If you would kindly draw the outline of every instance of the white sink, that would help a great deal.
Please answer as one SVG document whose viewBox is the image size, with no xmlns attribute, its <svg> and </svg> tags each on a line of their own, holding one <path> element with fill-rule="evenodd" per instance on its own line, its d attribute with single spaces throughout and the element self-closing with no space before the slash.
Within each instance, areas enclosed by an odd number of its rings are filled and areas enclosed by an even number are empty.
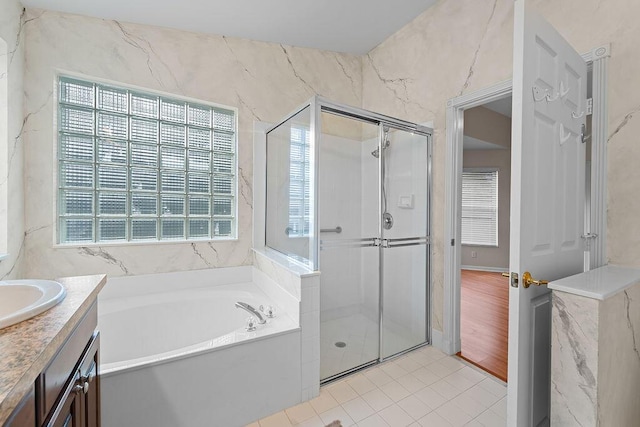
<svg viewBox="0 0 640 427">
<path fill-rule="evenodd" d="M 45 311 L 54 306 L 64 299 L 66 291 L 60 283 L 54 281 L 42 280 L 9 280 L 7 281 L 0 281 L 0 329 L 4 328 L 28 319 L 37 315 Z"/>
</svg>

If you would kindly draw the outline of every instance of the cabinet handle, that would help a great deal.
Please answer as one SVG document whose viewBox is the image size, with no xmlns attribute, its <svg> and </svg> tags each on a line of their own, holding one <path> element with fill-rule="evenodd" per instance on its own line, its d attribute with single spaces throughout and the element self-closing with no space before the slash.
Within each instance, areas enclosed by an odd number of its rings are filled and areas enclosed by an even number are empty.
<svg viewBox="0 0 640 427">
<path fill-rule="evenodd" d="M 81 393 L 86 394 L 89 390 L 89 383 L 88 381 L 84 381 L 80 383 L 79 383 L 74 386 L 72 391 L 76 394 L 80 394 Z"/>
<path fill-rule="evenodd" d="M 91 382 L 95 379 L 96 375 L 97 367 L 95 363 L 92 363 L 89 370 L 87 372 L 86 376 L 81 378 L 82 381 L 86 381 Z"/>
</svg>

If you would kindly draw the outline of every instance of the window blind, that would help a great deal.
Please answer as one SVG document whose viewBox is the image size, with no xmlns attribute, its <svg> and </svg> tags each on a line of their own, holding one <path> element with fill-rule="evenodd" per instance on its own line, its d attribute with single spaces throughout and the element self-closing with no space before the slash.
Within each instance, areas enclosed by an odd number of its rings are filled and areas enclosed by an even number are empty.
<svg viewBox="0 0 640 427">
<path fill-rule="evenodd" d="M 59 80 L 58 123 L 58 234 L 60 243 L 160 240 L 181 240 L 232 237 L 236 235 L 235 209 L 236 199 L 236 119 L 234 110 L 180 100 L 168 97 L 61 76 Z"/>
<path fill-rule="evenodd" d="M 492 170 L 488 171 L 463 171 L 462 178 L 462 227 L 461 244 L 475 245 L 498 246 L 498 170 Z"/>
<path fill-rule="evenodd" d="M 305 127 L 292 125 L 290 139 L 289 180 L 289 220 L 288 235 L 291 237 L 300 237 L 309 235 L 310 221 L 310 210 L 309 206 L 310 184 L 310 159 L 309 155 L 310 137 L 310 131 Z"/>
</svg>

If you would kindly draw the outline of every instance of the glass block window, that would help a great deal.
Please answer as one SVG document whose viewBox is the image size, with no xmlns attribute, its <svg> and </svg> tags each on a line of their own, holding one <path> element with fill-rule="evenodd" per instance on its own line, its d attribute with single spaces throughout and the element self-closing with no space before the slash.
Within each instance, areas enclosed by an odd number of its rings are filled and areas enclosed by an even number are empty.
<svg viewBox="0 0 640 427">
<path fill-rule="evenodd" d="M 462 176 L 462 225 L 461 244 L 466 245 L 498 246 L 498 170 L 464 170 Z"/>
<path fill-rule="evenodd" d="M 234 110 L 67 77 L 59 77 L 58 135 L 58 243 L 122 242 L 230 238 L 236 237 L 236 114 Z"/>
<path fill-rule="evenodd" d="M 291 128 L 290 142 L 289 183 L 289 225 L 287 229 L 289 237 L 299 237 L 308 236 L 310 225 L 310 209 L 309 205 L 310 185 L 310 133 L 308 128 L 294 125 Z"/>
</svg>

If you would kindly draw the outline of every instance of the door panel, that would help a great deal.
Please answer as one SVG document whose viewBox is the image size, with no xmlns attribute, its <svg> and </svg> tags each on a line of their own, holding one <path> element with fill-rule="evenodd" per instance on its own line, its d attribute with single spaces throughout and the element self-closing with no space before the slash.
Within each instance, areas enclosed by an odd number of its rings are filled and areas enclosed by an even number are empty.
<svg viewBox="0 0 640 427">
<path fill-rule="evenodd" d="M 550 352 L 537 352 L 533 351 L 531 356 L 533 370 L 536 374 L 537 379 L 533 381 L 533 387 L 532 394 L 537 397 L 532 403 L 532 414 L 545 414 L 549 412 L 550 400 L 551 365 L 550 356 Z M 531 301 L 532 325 L 533 348 L 550 348 L 551 320 L 551 293 L 545 293 Z M 537 417 L 538 423 L 533 425 L 549 425 L 549 419 L 545 415 Z"/>
<path fill-rule="evenodd" d="M 429 257 L 428 220 L 428 188 L 429 140 L 428 136 L 392 129 L 380 123 L 373 123 L 322 111 L 322 136 L 319 148 L 318 220 L 320 232 L 321 364 L 321 380 L 326 381 L 352 370 L 391 356 L 427 341 L 429 323 L 427 318 Z M 383 229 L 384 217 L 389 218 L 390 227 Z"/>
<path fill-rule="evenodd" d="M 581 56 L 542 18 L 526 8 L 524 0 L 515 0 L 512 142 L 510 269 L 521 277 L 528 270 L 535 279 L 554 280 L 582 272 L 584 251 L 581 239 L 584 222 L 585 148 L 581 135 L 585 123 L 587 68 Z M 508 425 L 549 425 L 550 355 L 550 291 L 543 286 L 524 287 L 522 283 L 510 289 L 509 322 Z"/>
<path fill-rule="evenodd" d="M 428 137 L 399 130 L 391 129 L 384 133 L 385 141 L 382 145 L 387 147 L 383 150 L 380 161 L 383 178 L 381 192 L 383 225 L 385 214 L 389 214 L 393 221 L 391 228 L 383 227 L 381 257 L 383 265 L 381 358 L 386 358 L 427 341 L 428 254 L 429 246 L 428 237 L 428 162 L 429 154 Z"/>
<path fill-rule="evenodd" d="M 383 249 L 384 266 L 383 271 L 383 285 L 381 358 L 386 358 L 421 344 L 427 340 L 426 304 L 427 296 L 427 267 L 426 263 L 428 246 L 424 243 L 399 243 L 411 246 L 391 246 Z"/>
<path fill-rule="evenodd" d="M 325 380 L 378 359 L 379 351 L 379 230 L 379 173 L 378 158 L 371 154 L 378 146 L 379 125 L 322 112 L 322 134 L 319 147 L 318 219 L 320 232 L 320 328 L 321 380 Z"/>
</svg>

